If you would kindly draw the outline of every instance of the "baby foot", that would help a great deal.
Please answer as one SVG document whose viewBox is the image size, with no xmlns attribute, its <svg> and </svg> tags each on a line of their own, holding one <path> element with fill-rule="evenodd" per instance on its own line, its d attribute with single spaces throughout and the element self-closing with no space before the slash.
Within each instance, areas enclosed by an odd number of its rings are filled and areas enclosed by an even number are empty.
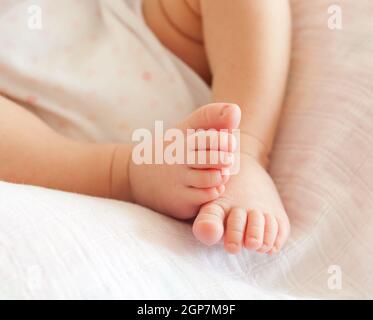
<svg viewBox="0 0 373 320">
<path fill-rule="evenodd" d="M 193 227 L 194 236 L 202 242 L 208 245 L 212 245 L 218 242 L 224 234 L 224 245 L 227 252 L 232 253 L 238 253 L 242 247 L 262 253 L 268 253 L 270 254 L 278 252 L 283 246 L 288 237 L 290 230 L 290 226 L 288 218 L 276 188 L 271 178 L 267 172 L 259 162 L 251 156 L 241 153 L 240 171 L 238 175 L 232 176 L 230 180 L 227 184 L 225 193 L 215 200 L 202 206 L 195 220 Z"/>
<path fill-rule="evenodd" d="M 222 174 L 222 170 L 231 166 L 233 161 L 234 136 L 228 132 L 218 131 L 210 131 L 207 146 L 200 146 L 196 143 L 194 149 L 185 149 L 185 159 L 196 159 L 205 158 L 204 163 L 184 161 L 184 164 L 144 164 L 138 165 L 131 161 L 129 167 L 129 177 L 133 201 L 157 211 L 182 219 L 189 219 L 195 217 L 201 205 L 216 199 L 226 190 L 224 186 L 230 177 Z M 219 103 L 207 105 L 198 109 L 176 128 L 186 133 L 187 129 L 203 129 L 191 135 L 184 134 L 185 145 L 189 145 L 188 141 L 197 139 L 199 135 L 206 133 L 202 130 L 217 129 L 233 129 L 238 126 L 240 119 L 240 109 L 237 105 Z M 226 141 L 226 144 L 220 144 L 219 141 Z"/>
</svg>

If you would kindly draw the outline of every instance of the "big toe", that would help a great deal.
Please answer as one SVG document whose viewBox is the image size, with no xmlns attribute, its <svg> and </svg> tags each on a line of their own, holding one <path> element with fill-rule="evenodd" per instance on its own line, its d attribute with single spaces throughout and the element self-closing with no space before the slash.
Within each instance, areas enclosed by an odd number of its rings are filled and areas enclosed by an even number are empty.
<svg viewBox="0 0 373 320">
<path fill-rule="evenodd" d="M 206 129 L 204 130 L 213 129 L 219 130 L 224 129 L 232 130 L 238 128 L 241 118 L 241 111 L 239 107 L 235 104 L 227 103 L 214 103 L 203 106 L 199 108 L 183 121 L 179 126 L 183 129 Z"/>
<path fill-rule="evenodd" d="M 210 246 L 216 244 L 222 237 L 224 233 L 224 225 L 223 225 L 225 213 L 222 207 L 213 203 L 202 206 L 199 213 L 196 218 L 193 225 L 193 233 L 197 239 L 206 245 Z"/>
</svg>

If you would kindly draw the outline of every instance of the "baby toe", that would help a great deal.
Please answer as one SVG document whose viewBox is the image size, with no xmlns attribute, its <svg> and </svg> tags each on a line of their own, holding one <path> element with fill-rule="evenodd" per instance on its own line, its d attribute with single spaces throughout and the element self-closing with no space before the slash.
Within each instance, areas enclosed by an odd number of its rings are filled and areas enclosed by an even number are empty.
<svg viewBox="0 0 373 320">
<path fill-rule="evenodd" d="M 193 150 L 218 150 L 228 152 L 234 152 L 237 147 L 237 139 L 233 134 L 223 130 L 219 131 L 214 129 L 208 130 L 198 130 L 194 133 L 188 136 L 187 143 L 188 149 Z"/>
<path fill-rule="evenodd" d="M 247 218 L 247 214 L 245 210 L 240 208 L 235 208 L 230 211 L 228 216 L 226 226 L 224 243 L 225 249 L 228 253 L 232 253 L 233 254 L 237 253 L 241 250 L 246 226 Z"/>
<path fill-rule="evenodd" d="M 225 217 L 225 212 L 223 208 L 219 205 L 214 203 L 210 203 L 201 207 L 201 208 L 193 224 L 193 233 L 198 240 L 207 245 L 212 245 L 217 243 L 221 238 L 224 232 L 224 228 L 223 224 Z"/>
<path fill-rule="evenodd" d="M 187 163 L 190 168 L 197 169 L 220 169 L 227 168 L 231 167 L 234 163 L 234 154 L 229 152 L 220 151 L 214 150 L 199 150 L 195 151 L 190 151 L 187 156 Z"/>
<path fill-rule="evenodd" d="M 225 190 L 225 186 L 223 184 L 217 187 L 207 188 L 205 188 L 185 187 L 182 196 L 181 196 L 184 202 L 189 204 L 194 207 L 199 207 L 204 204 L 212 201 L 217 199 L 223 194 Z"/>
<path fill-rule="evenodd" d="M 257 250 L 258 253 L 266 253 L 270 251 L 272 249 L 278 233 L 278 226 L 276 218 L 272 215 L 268 213 L 264 214 L 265 221 L 265 225 L 263 239 L 263 243 L 262 247 Z"/>
<path fill-rule="evenodd" d="M 265 224 L 265 220 L 264 216 L 261 212 L 252 210 L 248 214 L 245 238 L 244 244 L 247 249 L 256 250 L 260 248 L 262 246 L 263 242 L 264 230 Z"/>
<path fill-rule="evenodd" d="M 289 222 L 287 218 L 278 218 L 276 219 L 278 226 L 278 231 L 276 239 L 273 248 L 270 252 L 271 254 L 276 253 L 280 251 L 284 245 L 289 235 L 290 231 L 290 226 Z"/>
</svg>

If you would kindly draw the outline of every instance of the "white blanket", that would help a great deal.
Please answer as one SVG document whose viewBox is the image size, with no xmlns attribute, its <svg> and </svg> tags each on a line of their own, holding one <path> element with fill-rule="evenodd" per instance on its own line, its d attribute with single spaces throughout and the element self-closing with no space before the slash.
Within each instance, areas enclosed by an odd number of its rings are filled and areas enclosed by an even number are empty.
<svg viewBox="0 0 373 320">
<path fill-rule="evenodd" d="M 373 22 L 371 15 L 373 4 L 370 0 L 351 1 L 347 0 L 333 1 L 341 6 L 343 15 L 343 30 L 328 29 L 328 8 L 331 3 L 326 0 L 293 0 L 294 39 L 290 81 L 284 114 L 272 161 L 271 172 L 279 188 L 291 220 L 292 232 L 288 245 L 279 255 L 270 257 L 244 252 L 236 256 L 228 256 L 219 245 L 208 249 L 193 239 L 190 225 L 163 216 L 135 205 L 48 190 L 32 187 L 0 183 L 0 298 L 151 298 L 206 298 L 373 298 L 373 196 Z"/>
</svg>

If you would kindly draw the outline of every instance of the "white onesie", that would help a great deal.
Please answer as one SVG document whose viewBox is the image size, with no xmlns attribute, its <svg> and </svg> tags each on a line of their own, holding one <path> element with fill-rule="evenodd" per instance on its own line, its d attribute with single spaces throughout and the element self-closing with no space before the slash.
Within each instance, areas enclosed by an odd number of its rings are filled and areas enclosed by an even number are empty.
<svg viewBox="0 0 373 320">
<path fill-rule="evenodd" d="M 59 132 L 79 140 L 103 142 L 107 141 L 130 142 L 132 131 L 137 128 L 153 128 L 155 120 L 163 120 L 167 128 L 192 112 L 196 107 L 208 103 L 210 96 L 210 89 L 190 68 L 163 46 L 148 28 L 143 20 L 140 0 L 1 0 L 0 5 L 0 92 L 34 112 Z"/>
</svg>

